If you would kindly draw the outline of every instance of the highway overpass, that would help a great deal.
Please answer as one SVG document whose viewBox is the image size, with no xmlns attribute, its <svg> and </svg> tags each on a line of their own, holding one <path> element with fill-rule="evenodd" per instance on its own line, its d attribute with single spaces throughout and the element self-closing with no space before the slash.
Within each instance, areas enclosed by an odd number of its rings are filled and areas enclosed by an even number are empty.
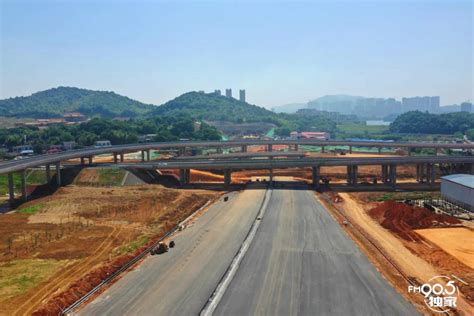
<svg viewBox="0 0 474 316">
<path fill-rule="evenodd" d="M 13 176 L 13 172 L 21 172 L 21 189 L 23 200 L 27 200 L 26 179 L 26 169 L 31 168 L 45 166 L 47 182 L 51 181 L 51 166 L 54 165 L 56 170 L 61 170 L 61 163 L 75 159 L 79 160 L 81 165 L 85 165 L 85 159 L 92 166 L 94 156 L 106 154 L 113 155 L 115 166 L 125 168 L 172 169 L 180 169 L 180 180 L 183 185 L 189 183 L 189 169 L 224 169 L 225 186 L 230 184 L 230 176 L 232 169 L 270 169 L 297 167 L 313 167 L 313 184 L 318 189 L 320 181 L 319 171 L 321 166 L 348 166 L 348 184 L 357 186 L 357 169 L 359 165 L 382 165 L 382 182 L 396 186 L 396 166 L 400 164 L 417 164 L 417 179 L 434 184 L 435 172 L 434 164 L 444 163 L 451 164 L 467 164 L 474 165 L 474 156 L 432 156 L 416 157 L 412 156 L 400 157 L 350 158 L 304 158 L 304 152 L 298 151 L 300 145 L 315 146 L 347 146 L 350 152 L 353 147 L 375 147 L 380 149 L 385 147 L 398 148 L 409 148 L 459 149 L 470 150 L 474 149 L 474 144 L 442 143 L 371 142 L 299 140 L 254 140 L 252 141 L 194 141 L 178 142 L 144 143 L 114 146 L 102 148 L 88 148 L 38 156 L 0 163 L 0 174 L 8 174 L 9 191 L 10 203 L 15 199 Z M 217 148 L 219 153 L 224 148 L 240 148 L 241 153 L 220 154 L 208 156 L 186 156 L 187 149 Z M 150 150 L 170 150 L 178 148 L 180 155 L 175 159 L 163 161 L 150 161 Z M 124 163 L 124 153 L 141 152 L 141 163 Z M 266 146 L 267 153 L 255 153 L 247 152 L 248 146 Z M 294 152 L 273 152 L 273 145 L 287 145 Z M 61 172 L 56 172 L 56 184 L 61 186 Z"/>
</svg>

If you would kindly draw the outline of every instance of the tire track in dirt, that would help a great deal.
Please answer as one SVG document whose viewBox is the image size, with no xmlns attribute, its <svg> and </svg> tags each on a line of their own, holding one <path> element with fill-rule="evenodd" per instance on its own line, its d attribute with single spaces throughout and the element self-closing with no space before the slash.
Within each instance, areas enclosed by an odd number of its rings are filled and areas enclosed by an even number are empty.
<svg viewBox="0 0 474 316">
<path fill-rule="evenodd" d="M 60 281 L 53 285 L 50 283 L 46 284 L 20 306 L 14 313 L 14 315 L 31 315 L 39 306 L 43 300 L 54 293 L 77 279 L 77 277 L 71 278 L 71 276 L 75 276 L 80 274 L 83 272 L 91 270 L 91 263 L 102 256 L 104 252 L 109 251 L 122 229 L 118 229 L 114 227 L 113 230 L 97 248 L 89 258 L 81 263 L 79 263 L 73 267 L 68 269 L 53 279 L 59 279 Z"/>
</svg>

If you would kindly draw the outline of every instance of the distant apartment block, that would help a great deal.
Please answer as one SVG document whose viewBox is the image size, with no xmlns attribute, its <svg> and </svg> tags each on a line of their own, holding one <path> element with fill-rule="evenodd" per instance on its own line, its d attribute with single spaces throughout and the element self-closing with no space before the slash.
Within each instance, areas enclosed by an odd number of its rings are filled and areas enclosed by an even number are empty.
<svg viewBox="0 0 474 316">
<path fill-rule="evenodd" d="M 245 89 L 241 90 L 243 89 L 239 90 L 239 100 L 243 102 L 246 102 L 246 94 Z"/>
<path fill-rule="evenodd" d="M 226 97 L 231 98 L 232 98 L 232 89 L 226 89 Z"/>
<path fill-rule="evenodd" d="M 459 109 L 463 112 L 467 112 L 471 113 L 472 111 L 473 106 L 472 103 L 467 102 L 463 102 L 461 105 L 461 109 Z"/>
<path fill-rule="evenodd" d="M 424 112 L 437 113 L 439 112 L 440 104 L 440 96 L 430 96 L 420 97 L 416 96 L 418 97 L 402 98 L 402 112 L 414 111 L 418 110 Z"/>
</svg>

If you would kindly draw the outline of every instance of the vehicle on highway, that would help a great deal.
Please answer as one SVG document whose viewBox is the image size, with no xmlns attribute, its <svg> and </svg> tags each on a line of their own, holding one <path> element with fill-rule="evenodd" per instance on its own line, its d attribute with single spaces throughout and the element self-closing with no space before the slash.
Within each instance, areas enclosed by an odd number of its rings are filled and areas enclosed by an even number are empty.
<svg viewBox="0 0 474 316">
<path fill-rule="evenodd" d="M 167 252 L 168 252 L 169 248 L 167 244 L 163 242 L 160 242 L 158 245 L 153 248 L 152 249 L 150 253 L 151 253 L 151 255 L 161 254 Z"/>
<path fill-rule="evenodd" d="M 95 142 L 95 146 L 93 147 L 98 148 L 103 148 L 112 147 L 112 145 L 110 141 L 108 140 L 100 140 Z"/>
</svg>

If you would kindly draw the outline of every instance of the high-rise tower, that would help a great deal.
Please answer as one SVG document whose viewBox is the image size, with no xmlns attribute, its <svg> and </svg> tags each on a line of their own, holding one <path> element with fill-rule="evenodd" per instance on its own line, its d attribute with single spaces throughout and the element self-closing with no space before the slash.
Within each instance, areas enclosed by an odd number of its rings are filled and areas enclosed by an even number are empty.
<svg viewBox="0 0 474 316">
<path fill-rule="evenodd" d="M 245 89 L 241 89 L 240 91 L 239 89 L 239 100 L 243 102 L 246 102 L 246 94 Z"/>
</svg>

